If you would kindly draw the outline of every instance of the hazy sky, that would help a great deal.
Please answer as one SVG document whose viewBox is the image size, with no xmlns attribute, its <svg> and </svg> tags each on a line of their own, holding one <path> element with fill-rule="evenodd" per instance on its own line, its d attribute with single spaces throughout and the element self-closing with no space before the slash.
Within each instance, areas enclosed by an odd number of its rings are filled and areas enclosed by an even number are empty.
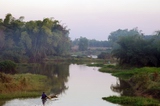
<svg viewBox="0 0 160 106">
<path fill-rule="evenodd" d="M 49 18 L 53 17 L 57 20 L 61 21 L 61 25 L 62 24 L 69 27 L 67 28 L 70 29 L 70 34 L 69 36 L 72 40 L 81 36 L 89 39 L 106 40 L 108 39 L 108 35 L 113 31 L 115 31 L 119 29 L 132 29 L 136 27 L 140 30 L 145 34 L 153 34 L 155 30 L 160 30 L 160 0 L 0 0 L 0 18 L 4 19 L 4 18 L 7 13 L 11 13 L 15 18 L 20 18 L 18 17 L 23 16 L 25 17 L 25 21 L 34 20 L 43 20 L 43 18 Z"/>
</svg>

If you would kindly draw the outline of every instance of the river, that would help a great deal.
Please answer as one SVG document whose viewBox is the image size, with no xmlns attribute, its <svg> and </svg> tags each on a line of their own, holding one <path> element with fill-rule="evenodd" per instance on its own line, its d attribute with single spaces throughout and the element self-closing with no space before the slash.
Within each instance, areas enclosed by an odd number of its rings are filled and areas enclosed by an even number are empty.
<svg viewBox="0 0 160 106">
<path fill-rule="evenodd" d="M 47 100 L 45 106 L 119 106 L 121 105 L 113 104 L 111 103 L 103 100 L 102 97 L 105 97 L 113 95 L 121 95 L 117 93 L 112 91 L 110 87 L 111 87 L 112 84 L 116 84 L 117 82 L 117 78 L 107 73 L 102 73 L 97 70 L 100 68 L 96 67 L 89 67 L 85 65 L 70 64 L 68 67 L 69 73 L 65 82 L 66 89 L 62 92 L 60 93 L 59 94 L 57 99 Z M 19 99 L 15 99 L 4 102 L 6 103 L 2 106 L 42 106 L 41 98 L 39 97 L 37 98 Z M 64 67 L 63 70 L 60 68 L 55 68 L 58 70 L 56 71 L 61 70 L 62 73 L 65 69 Z"/>
</svg>

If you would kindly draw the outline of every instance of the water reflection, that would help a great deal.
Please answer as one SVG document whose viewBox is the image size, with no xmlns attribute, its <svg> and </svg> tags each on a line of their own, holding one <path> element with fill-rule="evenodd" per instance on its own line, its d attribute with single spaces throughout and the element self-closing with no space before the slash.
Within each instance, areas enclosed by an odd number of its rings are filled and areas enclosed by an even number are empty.
<svg viewBox="0 0 160 106">
<path fill-rule="evenodd" d="M 117 92 L 122 96 L 134 96 L 134 91 L 130 85 L 124 80 L 120 79 L 119 78 L 116 84 L 112 84 L 111 87 L 112 91 Z"/>
<path fill-rule="evenodd" d="M 45 75 L 49 78 L 47 79 L 50 80 L 49 86 L 53 86 L 51 88 L 51 91 L 50 92 L 55 94 L 59 94 L 63 92 L 66 92 L 64 91 L 68 88 L 65 84 L 68 82 L 69 72 L 69 64 L 59 64 L 47 63 L 43 63 L 41 64 L 35 64 L 23 66 L 19 66 L 18 71 L 20 73 L 27 73 L 38 74 Z"/>
<path fill-rule="evenodd" d="M 58 100 L 54 101 L 48 100 L 47 101 L 45 106 L 118 106 L 120 105 L 110 103 L 110 102 L 105 101 L 101 98 L 104 97 L 114 95 L 120 95 L 117 93 L 112 91 L 110 88 L 111 85 L 116 83 L 117 79 L 117 78 L 112 76 L 111 74 L 103 73 L 102 73 L 98 71 L 99 67 L 89 67 L 84 65 L 70 64 L 72 65 L 62 64 L 55 64 L 57 65 L 51 64 L 44 64 L 40 65 L 34 65 L 34 68 L 30 67 L 26 67 L 26 70 L 22 70 L 21 72 L 26 73 L 28 72 L 33 73 L 37 73 L 45 75 L 49 76 L 47 77 L 51 79 L 52 79 L 51 84 L 53 85 L 51 91 L 53 93 L 57 92 L 61 94 L 59 95 L 58 96 Z M 40 97 L 36 98 L 22 99 L 14 99 L 10 101 L 8 101 L 2 106 L 42 106 L 42 103 Z"/>
</svg>

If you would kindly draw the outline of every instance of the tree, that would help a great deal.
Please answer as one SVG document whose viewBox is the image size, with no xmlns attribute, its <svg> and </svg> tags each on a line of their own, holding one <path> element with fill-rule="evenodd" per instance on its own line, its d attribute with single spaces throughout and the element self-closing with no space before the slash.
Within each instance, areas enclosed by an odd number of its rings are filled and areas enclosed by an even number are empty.
<svg viewBox="0 0 160 106">
<path fill-rule="evenodd" d="M 79 50 L 83 51 L 86 50 L 87 50 L 88 46 L 88 39 L 84 37 L 80 37 L 79 42 L 78 46 L 79 44 Z"/>
<path fill-rule="evenodd" d="M 0 62 L 0 72 L 7 73 L 9 73 L 14 74 L 16 71 L 16 67 L 17 67 L 16 63 L 12 62 L 14 61 L 7 60 L 5 61 Z"/>
<path fill-rule="evenodd" d="M 98 56 L 99 59 L 109 59 L 107 60 L 111 59 L 111 54 L 106 52 L 101 52 Z"/>
<path fill-rule="evenodd" d="M 160 36 L 160 30 L 156 31 L 155 30 L 155 35 L 158 36 Z"/>
<path fill-rule="evenodd" d="M 113 49 L 112 53 L 114 57 L 116 57 L 119 61 L 120 65 L 128 65 L 141 67 L 144 66 L 160 66 L 159 61 L 160 63 L 159 56 L 160 50 L 158 45 L 160 44 L 159 39 L 160 41 L 160 38 L 157 38 L 157 36 L 152 36 L 151 38 L 147 38 L 147 40 L 144 36 L 140 35 L 135 35 L 133 36 L 124 36 L 120 38 L 117 42 L 118 46 L 117 48 Z"/>
<path fill-rule="evenodd" d="M 21 57 L 26 58 L 27 56 L 31 62 L 35 62 L 40 61 L 47 57 L 47 56 L 54 55 L 63 55 L 68 53 L 70 46 L 70 38 L 68 37 L 69 33 L 69 31 L 66 26 L 62 26 L 59 22 L 58 20 L 54 20 L 53 18 L 44 18 L 41 22 L 41 20 L 25 22 L 23 21 L 24 17 L 22 16 L 17 19 L 12 16 L 12 14 L 7 14 L 4 20 L 0 19 L 0 38 L 1 36 L 0 43 L 0 54 L 3 58 L 3 59 L 9 59 L 14 61 L 16 60 L 16 62 L 20 60 Z M 6 58 L 6 54 L 7 54 L 7 58 Z"/>
<path fill-rule="evenodd" d="M 94 39 L 90 40 L 88 40 L 88 46 L 91 47 L 111 47 L 111 43 L 108 41 L 98 41 Z"/>
<path fill-rule="evenodd" d="M 4 48 L 5 44 L 5 40 L 4 29 L 5 29 L 4 26 L 3 27 L 0 21 L 0 50 L 1 52 Z"/>
<path fill-rule="evenodd" d="M 108 40 L 111 44 L 113 48 L 116 48 L 118 46 L 116 42 L 122 37 L 125 36 L 131 36 L 138 35 L 142 35 L 141 31 L 138 30 L 138 28 L 135 28 L 130 30 L 126 29 L 122 30 L 123 29 L 118 29 L 117 31 L 111 32 L 108 38 Z"/>
</svg>

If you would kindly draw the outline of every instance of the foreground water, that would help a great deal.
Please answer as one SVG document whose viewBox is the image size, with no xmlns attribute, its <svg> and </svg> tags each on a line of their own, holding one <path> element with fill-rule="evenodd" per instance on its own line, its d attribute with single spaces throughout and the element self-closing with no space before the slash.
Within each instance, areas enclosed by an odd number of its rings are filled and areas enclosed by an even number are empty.
<svg viewBox="0 0 160 106">
<path fill-rule="evenodd" d="M 47 100 L 45 106 L 121 106 L 119 105 L 110 103 L 106 101 L 102 100 L 102 96 L 103 97 L 114 95 L 120 95 L 117 93 L 112 91 L 110 88 L 112 84 L 116 84 L 117 82 L 117 78 L 109 74 L 99 72 L 97 67 L 90 67 L 83 65 L 82 65 L 73 64 L 69 65 L 69 73 L 68 80 L 65 85 L 69 88 L 67 89 L 60 94 L 57 99 Z M 3 106 L 42 106 L 42 102 L 40 98 L 40 97 L 36 98 L 20 99 L 14 99 L 6 102 Z"/>
</svg>

